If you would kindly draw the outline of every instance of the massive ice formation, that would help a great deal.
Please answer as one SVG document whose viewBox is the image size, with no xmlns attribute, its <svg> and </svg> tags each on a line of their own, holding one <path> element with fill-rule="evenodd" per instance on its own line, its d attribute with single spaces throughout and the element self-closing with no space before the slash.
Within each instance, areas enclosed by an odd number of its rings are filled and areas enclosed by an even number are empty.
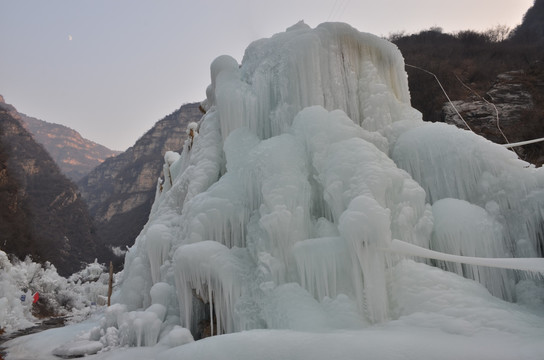
<svg viewBox="0 0 544 360">
<path fill-rule="evenodd" d="M 125 343 L 154 344 L 157 336 L 179 325 L 190 329 L 197 338 L 201 332 L 220 333 L 259 328 L 322 329 L 357 327 L 398 316 L 395 285 L 401 280 L 390 281 L 399 257 L 387 251 L 393 239 L 450 254 L 483 257 L 542 257 L 544 198 L 544 173 L 516 159 L 514 154 L 469 132 L 445 125 L 423 123 L 420 115 L 411 105 L 402 55 L 394 45 L 375 36 L 359 32 L 345 24 L 326 23 L 312 30 L 301 22 L 281 34 L 251 43 L 240 66 L 231 56 L 220 56 L 211 64 L 211 85 L 207 88 L 206 110 L 191 148 L 188 141 L 181 155 L 166 153 L 163 182 L 159 185 L 149 221 L 126 256 L 124 279 L 117 297 L 131 315 L 117 316 L 120 322 L 136 325 L 151 319 L 151 328 L 137 327 L 137 340 L 126 339 Z M 443 263 L 439 266 L 482 282 L 494 294 L 514 301 L 516 297 L 515 285 L 526 273 Z M 206 331 L 203 322 L 212 323 Z"/>
</svg>

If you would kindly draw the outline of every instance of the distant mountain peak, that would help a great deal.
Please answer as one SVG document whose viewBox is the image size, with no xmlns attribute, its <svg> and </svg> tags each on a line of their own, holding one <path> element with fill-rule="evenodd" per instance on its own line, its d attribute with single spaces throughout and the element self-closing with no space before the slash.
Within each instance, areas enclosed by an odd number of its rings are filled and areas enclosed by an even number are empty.
<svg viewBox="0 0 544 360">
<path fill-rule="evenodd" d="M 23 123 L 25 127 L 39 143 L 43 144 L 46 149 L 51 155 L 62 171 L 73 181 L 77 181 L 83 177 L 109 157 L 116 156 L 122 152 L 113 150 L 90 140 L 84 138 L 76 131 L 66 126 L 48 122 L 21 114 Z"/>
<path fill-rule="evenodd" d="M 5 99 L 0 94 L 0 107 L 4 108 L 15 118 L 20 121 L 23 126 L 33 137 L 38 143 L 42 144 L 65 175 L 73 181 L 78 181 L 106 159 L 110 157 L 118 155 L 122 152 L 113 150 L 90 140 L 84 138 L 75 130 L 63 125 L 45 121 L 20 113 L 11 105 L 5 103 Z"/>
</svg>

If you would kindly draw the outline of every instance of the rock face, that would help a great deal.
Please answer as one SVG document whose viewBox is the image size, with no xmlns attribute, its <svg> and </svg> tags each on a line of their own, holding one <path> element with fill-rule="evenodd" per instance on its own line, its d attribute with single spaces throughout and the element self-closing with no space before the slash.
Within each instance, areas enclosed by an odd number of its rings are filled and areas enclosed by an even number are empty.
<svg viewBox="0 0 544 360">
<path fill-rule="evenodd" d="M 51 261 L 62 275 L 68 275 L 80 269 L 83 264 L 104 256 L 105 250 L 99 244 L 86 205 L 78 193 L 76 186 L 62 174 L 58 167 L 42 145 L 36 143 L 30 133 L 23 128 L 20 117 L 12 106 L 0 103 L 0 198 L 2 206 L 0 216 L 0 247 L 5 251 L 21 258 L 29 254 L 37 261 Z"/>
<path fill-rule="evenodd" d="M 96 221 L 99 234 L 104 242 L 114 247 L 124 247 L 133 244 L 135 238 L 140 232 L 147 220 L 155 194 L 157 181 L 161 174 L 164 155 L 166 151 L 180 151 L 187 136 L 186 131 L 188 123 L 198 121 L 202 115 L 198 103 L 186 105 L 159 121 L 131 147 L 123 153 L 117 156 L 106 160 L 78 182 L 82 195 L 86 199 L 91 213 Z"/>
<path fill-rule="evenodd" d="M 502 144 L 518 142 L 541 137 L 543 130 L 539 121 L 535 122 L 532 115 L 535 105 L 532 96 L 527 87 L 525 74 L 521 71 L 513 71 L 506 73 L 500 74 L 493 85 L 482 99 L 475 95 L 465 100 L 452 101 L 454 106 L 474 132 L 494 142 Z M 537 154 L 531 154 L 534 146 L 526 148 L 517 147 L 515 150 L 518 156 L 539 166 L 544 162 L 544 157 L 541 151 Z M 443 108 L 443 119 L 446 123 L 450 123 L 462 128 L 467 129 L 465 125 L 450 103 L 446 103 Z"/>
<path fill-rule="evenodd" d="M 107 158 L 117 155 L 122 152 L 112 150 L 94 142 L 83 138 L 78 132 L 62 125 L 50 123 L 21 114 L 21 118 L 25 127 L 33 136 L 36 141 L 44 146 L 64 174 L 73 181 L 78 181 Z"/>
</svg>

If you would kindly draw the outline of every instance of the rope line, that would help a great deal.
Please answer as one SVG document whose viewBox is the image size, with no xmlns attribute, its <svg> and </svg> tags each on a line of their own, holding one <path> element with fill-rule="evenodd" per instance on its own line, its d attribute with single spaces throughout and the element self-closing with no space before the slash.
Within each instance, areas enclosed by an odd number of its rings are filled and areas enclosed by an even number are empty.
<svg viewBox="0 0 544 360">
<path fill-rule="evenodd" d="M 509 148 L 526 145 L 540 142 L 544 141 L 544 138 L 538 138 L 536 139 L 525 141 L 515 143 L 501 144 L 503 146 L 507 148 Z"/>
<path fill-rule="evenodd" d="M 507 143 L 505 144 L 499 144 L 507 148 L 511 148 L 544 141 L 544 138 L 539 138 L 531 140 L 520 142 L 514 143 L 510 143 L 500 127 L 498 110 L 495 105 L 476 93 L 474 93 L 487 103 L 494 107 L 496 114 L 497 122 L 497 126 L 500 132 L 505 139 Z M 438 78 L 435 74 L 425 69 L 409 64 L 405 64 L 405 66 L 417 69 L 422 71 L 433 76 L 439 85 L 442 91 L 446 97 L 448 101 L 456 113 L 460 118 L 464 124 L 470 131 L 474 132 L 467 123 L 452 102 Z M 467 86 L 455 75 L 460 82 L 466 87 L 470 90 L 475 92 Z"/>
<path fill-rule="evenodd" d="M 438 78 L 435 74 L 427 70 L 413 65 L 407 64 L 405 64 L 405 66 L 414 68 L 422 71 L 433 76 L 439 85 L 441 89 L 446 97 L 448 101 L 456 113 L 460 118 L 468 129 L 473 132 L 474 132 L 467 123 L 452 102 L 445 90 Z"/>
<path fill-rule="evenodd" d="M 487 100 L 474 91 L 474 90 L 464 83 L 457 75 L 458 74 L 454 74 L 458 81 L 466 88 L 486 103 L 494 108 L 496 116 L 496 124 L 499 131 L 505 140 L 508 145 L 510 142 L 502 130 L 500 126 L 500 122 L 499 113 L 497 108 L 494 103 L 492 103 Z"/>
</svg>

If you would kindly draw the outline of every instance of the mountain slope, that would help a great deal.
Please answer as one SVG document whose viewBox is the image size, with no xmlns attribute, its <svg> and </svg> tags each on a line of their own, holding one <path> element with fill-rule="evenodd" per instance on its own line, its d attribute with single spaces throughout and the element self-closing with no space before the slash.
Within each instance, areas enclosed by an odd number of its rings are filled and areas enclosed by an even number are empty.
<svg viewBox="0 0 544 360">
<path fill-rule="evenodd" d="M 42 145 L 36 143 L 31 135 L 21 126 L 21 120 L 13 107 L 0 104 L 0 199 L 2 199 L 2 217 L 0 239 L 0 247 L 5 251 L 23 259 L 28 253 L 40 261 L 49 261 L 56 266 L 60 274 L 67 275 L 80 269 L 82 264 L 104 256 L 106 250 L 99 246 L 90 215 L 74 184 L 64 176 Z"/>
<path fill-rule="evenodd" d="M 87 201 L 90 211 L 96 222 L 100 236 L 107 245 L 123 247 L 133 244 L 135 238 L 139 233 L 147 220 L 155 194 L 157 179 L 161 176 L 163 157 L 166 151 L 178 151 L 182 148 L 183 142 L 186 138 L 186 129 L 189 122 L 198 121 L 202 115 L 198 103 L 186 105 L 159 121 L 131 147 L 123 153 L 115 157 L 106 160 L 78 182 L 82 195 Z"/>
<path fill-rule="evenodd" d="M 36 141 L 42 144 L 52 157 L 66 176 L 73 181 L 78 181 L 107 158 L 117 155 L 122 152 L 111 150 L 104 146 L 84 138 L 76 131 L 65 126 L 44 121 L 21 114 L 21 118 L 25 127 L 33 136 Z"/>
<path fill-rule="evenodd" d="M 535 0 L 533 6 L 528 10 L 524 16 L 522 24 L 515 28 L 513 32 L 512 39 L 521 42 L 535 42 L 540 44 L 544 43 L 544 0 Z"/>
<path fill-rule="evenodd" d="M 20 183 L 15 177 L 14 171 L 8 166 L 9 152 L 9 146 L 3 142 L 5 132 L 3 124 L 9 121 L 4 111 L 0 109 L 0 142 L 0 205 L 0 242 L 0 248 L 9 253 L 21 254 L 19 256 L 29 255 L 36 259 L 39 259 L 34 238 L 31 233 L 30 228 L 30 214 L 28 201 L 25 197 L 25 192 Z"/>
<path fill-rule="evenodd" d="M 511 122 L 504 132 L 510 142 L 515 141 L 529 140 L 543 136 L 544 122 L 544 48 L 541 44 L 544 40 L 544 29 L 540 24 L 544 24 L 544 0 L 536 0 L 533 7 L 528 10 L 521 25 L 515 29 L 508 38 L 498 42 L 493 29 L 483 33 L 478 33 L 470 30 L 452 34 L 443 33 L 440 28 L 434 28 L 410 35 L 392 36 L 391 40 L 396 44 L 401 51 L 406 62 L 412 106 L 422 112 L 424 120 L 434 122 L 444 121 L 447 116 L 443 111 L 444 105 L 448 100 L 441 87 L 445 89 L 450 99 L 466 102 L 481 101 L 485 98 L 487 102 L 508 105 L 511 99 L 516 99 L 520 94 L 520 86 L 530 98 L 533 105 L 519 110 L 514 118 L 506 119 L 507 114 L 500 114 L 504 123 Z M 544 157 L 544 143 L 525 146 L 518 152 L 523 159 L 540 166 Z M 501 95 L 496 99 L 492 98 L 488 92 L 495 86 L 500 75 L 513 72 L 517 74 L 513 81 L 502 81 Z M 491 122 L 475 128 L 475 132 L 485 137 L 489 135 L 488 131 L 479 132 L 478 128 L 497 128 L 494 111 L 490 106 L 491 110 L 485 115 Z M 525 33 L 526 29 L 532 29 L 530 38 L 520 35 Z M 497 141 L 496 136 L 488 137 L 491 141 Z M 441 84 L 440 86 L 432 74 L 436 75 Z"/>
</svg>

